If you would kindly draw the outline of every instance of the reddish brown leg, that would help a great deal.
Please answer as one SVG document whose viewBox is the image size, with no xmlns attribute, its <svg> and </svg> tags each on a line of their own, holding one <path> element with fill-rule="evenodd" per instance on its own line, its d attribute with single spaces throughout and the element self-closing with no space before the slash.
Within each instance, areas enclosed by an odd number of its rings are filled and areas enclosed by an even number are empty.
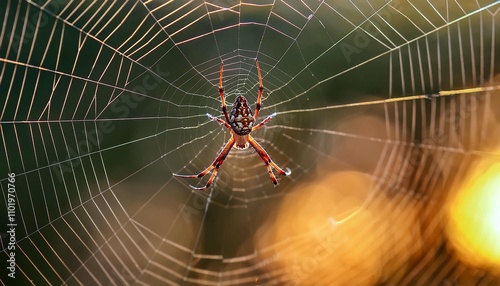
<svg viewBox="0 0 500 286">
<path fill-rule="evenodd" d="M 261 108 L 261 103 L 263 91 L 263 85 L 260 67 L 258 60 L 256 60 L 256 63 L 259 81 L 259 91 L 257 100 L 256 105 L 254 116 L 254 121 L 256 121 Z"/>
<path fill-rule="evenodd" d="M 222 110 L 226 120 L 226 122 L 230 122 L 227 112 L 227 110 L 224 93 L 223 90 L 223 69 L 224 65 L 222 62 L 220 66 L 219 83 L 219 93 L 221 100 L 222 106 Z"/>
<path fill-rule="evenodd" d="M 264 119 L 262 122 L 254 126 L 251 131 L 254 131 L 258 129 L 267 123 L 273 118 L 276 116 L 276 113 L 274 113 Z"/>
<path fill-rule="evenodd" d="M 213 116 L 211 114 L 207 113 L 207 117 L 209 117 L 209 119 L 213 121 L 217 121 L 220 125 L 224 125 L 226 128 L 231 129 L 231 127 L 228 123 L 221 119 Z"/>
<path fill-rule="evenodd" d="M 291 174 L 291 172 L 287 167 L 287 171 L 285 171 L 281 168 L 275 163 L 272 160 L 268 154 L 262 147 L 252 136 L 248 135 L 248 140 L 251 145 L 257 152 L 264 162 L 268 171 L 270 177 L 273 182 L 274 186 L 275 185 L 279 184 L 273 172 L 271 167 L 272 167 L 278 171 L 281 175 L 287 176 Z"/>
<path fill-rule="evenodd" d="M 175 176 L 183 178 L 200 178 L 204 176 L 208 173 L 213 170 L 213 172 L 205 186 L 201 188 L 190 186 L 194 189 L 203 190 L 209 187 L 213 182 L 220 167 L 229 153 L 235 142 L 233 135 L 231 137 L 211 165 L 204 170 L 198 174 L 192 175 L 172 174 Z"/>
</svg>

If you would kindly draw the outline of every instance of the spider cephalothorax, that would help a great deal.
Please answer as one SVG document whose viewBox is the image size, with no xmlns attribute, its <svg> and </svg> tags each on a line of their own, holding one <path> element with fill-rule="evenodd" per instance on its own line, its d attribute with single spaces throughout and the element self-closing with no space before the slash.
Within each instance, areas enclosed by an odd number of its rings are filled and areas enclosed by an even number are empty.
<svg viewBox="0 0 500 286">
<path fill-rule="evenodd" d="M 223 89 L 223 62 L 220 66 L 219 81 L 219 93 L 221 100 L 223 113 L 225 120 L 207 114 L 210 120 L 216 121 L 220 124 L 231 130 L 231 137 L 210 166 L 198 174 L 194 175 L 186 175 L 172 174 L 175 176 L 186 178 L 199 178 L 204 176 L 213 170 L 213 172 L 205 186 L 201 188 L 193 187 L 195 189 L 202 190 L 208 188 L 213 182 L 220 167 L 234 145 L 238 149 L 246 149 L 251 145 L 257 152 L 264 162 L 268 171 L 269 175 L 275 186 L 279 184 L 272 170 L 272 167 L 282 175 L 287 176 L 291 174 L 289 168 L 285 171 L 276 164 L 262 147 L 250 134 L 253 131 L 257 130 L 272 119 L 276 114 L 275 112 L 256 125 L 254 124 L 258 116 L 260 110 L 263 91 L 263 86 L 260 68 L 258 61 L 256 60 L 257 69 L 259 80 L 259 91 L 255 111 L 253 114 L 244 96 L 238 95 L 228 116 Z"/>
</svg>

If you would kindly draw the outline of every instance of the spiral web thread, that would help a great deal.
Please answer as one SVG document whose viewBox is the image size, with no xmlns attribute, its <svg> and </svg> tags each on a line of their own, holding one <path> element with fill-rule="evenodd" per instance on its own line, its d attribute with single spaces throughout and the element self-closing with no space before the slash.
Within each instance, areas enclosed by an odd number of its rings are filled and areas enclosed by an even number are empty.
<svg viewBox="0 0 500 286">
<path fill-rule="evenodd" d="M 498 1 L 254 1 L 138 1 L 8 0 L 1 4 L 0 59 L 0 116 L 3 159 L 0 183 L 4 200 L 0 212 L 8 213 L 8 173 L 16 175 L 16 280 L 37 284 L 160 285 L 325 284 L 342 281 L 342 273 L 331 276 L 321 272 L 321 261 L 314 258 L 295 261 L 289 269 L 281 264 L 290 250 L 312 253 L 320 243 L 314 237 L 319 233 L 341 238 L 338 227 L 354 221 L 360 210 L 377 202 L 381 194 L 396 198 L 388 208 L 394 211 L 410 200 L 421 206 L 421 228 L 425 238 L 421 249 L 439 246 L 440 231 L 436 206 L 471 162 L 478 158 L 500 159 L 500 152 L 489 149 L 491 116 L 499 89 L 497 55 Z M 358 207 L 329 215 L 322 226 L 263 245 L 252 242 L 274 207 L 304 184 L 322 179 L 317 166 L 360 170 L 374 182 Z M 253 135 L 279 165 L 292 169 L 292 176 L 280 179 L 280 185 L 274 189 L 261 159 L 251 150 L 231 151 L 212 188 L 204 192 L 193 191 L 188 184 L 203 185 L 207 179 L 188 180 L 172 177 L 172 173 L 197 173 L 210 164 L 228 137 L 228 131 L 207 118 L 206 112 L 223 119 L 217 90 L 220 62 L 225 63 L 224 86 L 228 106 L 241 93 L 254 105 L 259 87 L 254 59 L 260 59 L 265 90 L 260 120 L 275 112 L 277 117 Z M 376 280 L 404 284 L 458 283 L 472 271 L 447 252 L 438 252 L 435 259 L 410 249 L 401 267 Z M 375 114 L 381 123 L 379 133 L 340 124 L 349 118 L 362 118 L 364 114 Z M 334 149 L 339 142 L 358 142 L 369 150 L 370 164 Z M 486 272 L 469 278 L 477 284 L 489 285 L 499 279 Z M 2 257 L 9 258 L 9 234 L 2 230 Z M 378 218 L 366 229 L 377 228 Z M 2 275 L 2 284 L 9 285 L 9 279 Z"/>
</svg>

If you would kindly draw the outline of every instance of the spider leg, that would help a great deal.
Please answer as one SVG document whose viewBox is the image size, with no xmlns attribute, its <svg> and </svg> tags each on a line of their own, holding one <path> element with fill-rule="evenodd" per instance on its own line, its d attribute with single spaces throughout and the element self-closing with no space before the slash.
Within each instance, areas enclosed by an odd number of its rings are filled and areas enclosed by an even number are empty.
<svg viewBox="0 0 500 286">
<path fill-rule="evenodd" d="M 212 115 L 208 113 L 206 114 L 209 119 L 213 121 L 217 121 L 220 125 L 224 125 L 226 128 L 231 129 L 231 127 L 228 123 L 223 120 L 219 118 L 215 117 Z"/>
<path fill-rule="evenodd" d="M 214 170 L 211 175 L 207 183 L 204 187 L 197 187 L 190 185 L 190 187 L 196 190 L 204 190 L 208 188 L 213 182 L 218 172 L 218 170 L 220 166 L 222 163 L 214 167 Z"/>
<path fill-rule="evenodd" d="M 256 105 L 254 116 L 254 117 L 255 122 L 257 118 L 261 108 L 261 103 L 263 91 L 263 85 L 260 67 L 258 60 L 256 58 L 256 63 L 259 81 L 259 91 L 257 100 Z"/>
<path fill-rule="evenodd" d="M 254 131 L 258 129 L 267 123 L 278 114 L 276 113 L 274 113 L 272 114 L 267 117 L 261 122 L 253 127 L 251 131 Z"/>
<path fill-rule="evenodd" d="M 225 99 L 223 88 L 223 68 L 224 64 L 222 62 L 220 66 L 219 81 L 219 94 L 221 99 L 222 109 L 224 115 L 226 120 L 226 122 L 230 122 L 227 112 L 227 108 L 226 104 Z"/>
<path fill-rule="evenodd" d="M 253 137 L 249 135 L 248 140 L 251 145 L 257 152 L 266 165 L 270 178 L 273 182 L 274 186 L 275 185 L 279 184 L 272 170 L 272 168 L 276 169 L 281 175 L 287 176 L 291 174 L 290 168 L 289 170 L 288 167 L 286 171 L 281 168 L 272 160 L 268 154 L 262 147 Z"/>
<path fill-rule="evenodd" d="M 184 178 L 200 178 L 204 176 L 211 171 L 214 170 L 207 183 L 203 188 L 199 188 L 191 186 L 193 188 L 199 190 L 203 190 L 209 187 L 213 182 L 215 178 L 219 168 L 222 164 L 229 153 L 235 142 L 233 135 L 231 137 L 210 166 L 198 174 L 191 175 L 173 174 L 174 176 Z"/>
</svg>

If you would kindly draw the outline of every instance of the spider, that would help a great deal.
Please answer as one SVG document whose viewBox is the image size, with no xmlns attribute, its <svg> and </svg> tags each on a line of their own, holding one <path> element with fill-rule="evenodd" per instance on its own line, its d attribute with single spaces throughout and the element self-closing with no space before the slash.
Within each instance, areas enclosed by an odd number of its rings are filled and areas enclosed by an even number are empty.
<svg viewBox="0 0 500 286">
<path fill-rule="evenodd" d="M 291 174 L 290 168 L 286 168 L 286 171 L 281 168 L 274 162 L 263 148 L 249 133 L 258 129 L 270 121 L 277 114 L 274 113 L 267 117 L 261 122 L 255 125 L 261 106 L 261 102 L 263 91 L 262 77 L 258 60 L 256 60 L 257 69 L 259 81 L 259 87 L 258 96 L 255 109 L 255 113 L 253 113 L 244 96 L 238 96 L 235 101 L 229 115 L 228 116 L 223 87 L 223 70 L 224 64 L 221 62 L 219 77 L 219 93 L 222 105 L 222 109 L 225 120 L 215 117 L 210 114 L 206 114 L 210 120 L 215 121 L 229 129 L 231 133 L 231 137 L 219 153 L 211 165 L 198 174 L 192 175 L 172 174 L 175 176 L 183 178 L 200 178 L 213 171 L 208 181 L 204 187 L 198 187 L 190 186 L 194 189 L 199 190 L 207 189 L 213 182 L 219 169 L 223 163 L 233 146 L 237 149 L 241 150 L 246 149 L 251 145 L 256 151 L 264 162 L 268 171 L 270 178 L 275 186 L 279 184 L 271 168 L 273 168 L 282 175 L 287 176 Z"/>
</svg>

